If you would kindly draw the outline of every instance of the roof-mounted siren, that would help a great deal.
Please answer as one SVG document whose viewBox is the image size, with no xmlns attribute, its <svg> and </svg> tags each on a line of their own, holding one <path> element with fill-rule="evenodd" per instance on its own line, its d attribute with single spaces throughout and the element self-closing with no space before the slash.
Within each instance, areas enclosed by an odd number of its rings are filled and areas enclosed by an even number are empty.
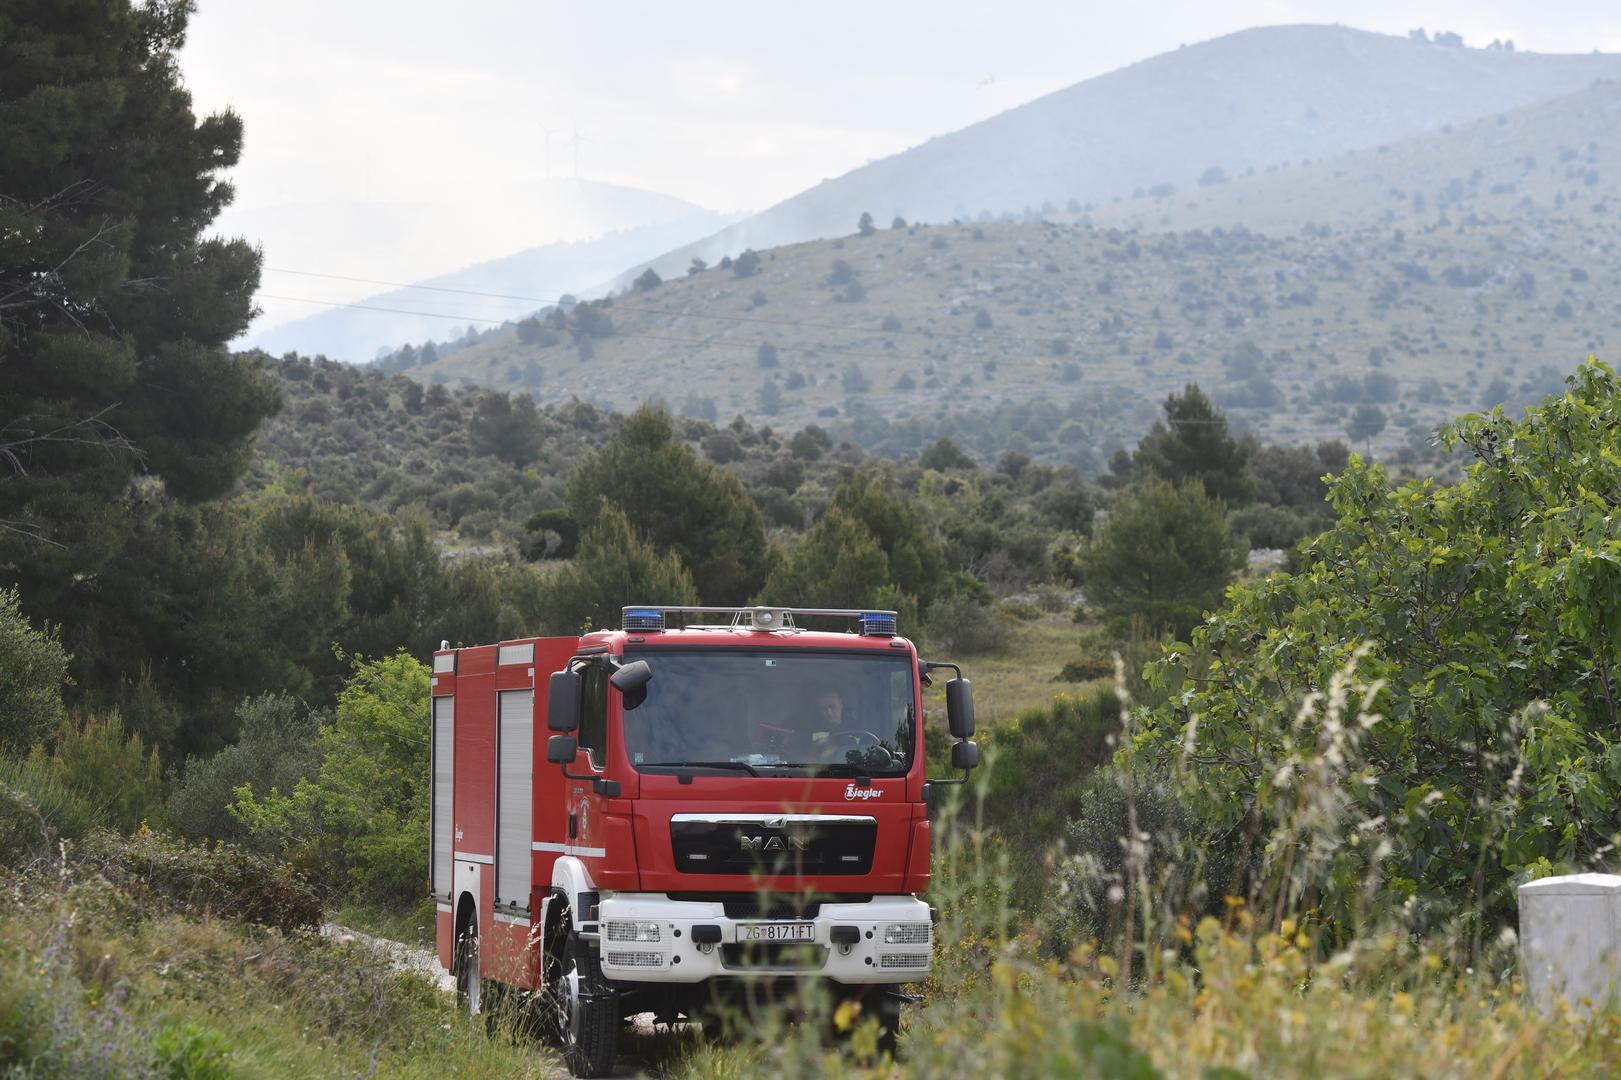
<svg viewBox="0 0 1621 1080">
<path fill-rule="evenodd" d="M 867 611 L 860 614 L 858 619 L 859 633 L 864 636 L 895 637 L 898 631 L 896 611 Z"/>
<path fill-rule="evenodd" d="M 739 614 L 746 614 L 748 624 L 753 630 L 768 631 L 794 627 L 793 615 L 787 610 L 764 607 L 753 607 Z"/>
<path fill-rule="evenodd" d="M 622 628 L 627 631 L 662 631 L 665 627 L 665 617 L 662 609 L 646 607 L 625 607 L 622 613 Z"/>
</svg>

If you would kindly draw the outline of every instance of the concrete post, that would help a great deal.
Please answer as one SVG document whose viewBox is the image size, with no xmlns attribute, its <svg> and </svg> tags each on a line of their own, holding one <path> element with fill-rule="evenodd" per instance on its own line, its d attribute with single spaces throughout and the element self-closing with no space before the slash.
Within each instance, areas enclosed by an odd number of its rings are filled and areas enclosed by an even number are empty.
<svg viewBox="0 0 1621 1080">
<path fill-rule="evenodd" d="M 1621 974 L 1621 876 L 1585 873 L 1531 881 L 1519 887 L 1520 941 L 1528 989 L 1539 1006 L 1548 1010 L 1560 996 L 1579 1008 L 1584 1000 L 1599 1007 L 1616 992 Z"/>
</svg>

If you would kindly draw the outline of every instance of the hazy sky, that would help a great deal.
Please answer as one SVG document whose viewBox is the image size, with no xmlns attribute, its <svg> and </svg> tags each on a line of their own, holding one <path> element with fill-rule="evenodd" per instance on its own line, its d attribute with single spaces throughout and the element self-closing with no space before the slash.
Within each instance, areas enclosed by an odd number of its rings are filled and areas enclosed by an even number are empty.
<svg viewBox="0 0 1621 1080">
<path fill-rule="evenodd" d="M 1400 34 L 1415 26 L 1455 30 L 1477 46 L 1499 36 L 1541 52 L 1621 51 L 1621 5 L 1612 0 L 1241 0 L 1132 3 L 929 0 L 925 2 L 608 2 L 563 4 L 520 0 L 201 0 L 182 63 L 200 110 L 232 105 L 246 118 L 246 151 L 236 174 L 239 209 L 330 199 L 405 201 L 475 198 L 480 189 L 546 174 L 546 127 L 551 127 L 550 173 L 572 176 L 576 125 L 580 176 L 661 191 L 717 209 L 761 208 L 818 181 L 1097 74 L 1194 42 L 1255 25 L 1318 21 Z"/>
</svg>

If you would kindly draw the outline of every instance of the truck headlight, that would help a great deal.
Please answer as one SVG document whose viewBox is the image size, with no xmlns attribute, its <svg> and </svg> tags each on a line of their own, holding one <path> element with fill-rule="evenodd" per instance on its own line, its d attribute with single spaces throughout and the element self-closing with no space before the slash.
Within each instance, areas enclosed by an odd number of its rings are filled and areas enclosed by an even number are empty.
<svg viewBox="0 0 1621 1080">
<path fill-rule="evenodd" d="M 642 920 L 612 920 L 605 923 L 604 928 L 606 939 L 611 942 L 659 942 L 661 937 L 660 926 L 656 921 Z"/>
<path fill-rule="evenodd" d="M 884 940 L 885 945 L 928 945 L 931 941 L 931 925 L 926 922 L 891 924 L 885 927 Z"/>
</svg>

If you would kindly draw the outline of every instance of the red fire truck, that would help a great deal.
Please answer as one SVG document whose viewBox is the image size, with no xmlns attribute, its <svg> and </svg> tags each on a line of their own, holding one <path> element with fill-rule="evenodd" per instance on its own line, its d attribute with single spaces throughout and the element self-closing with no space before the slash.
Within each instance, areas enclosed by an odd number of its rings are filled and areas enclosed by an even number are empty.
<svg viewBox="0 0 1621 1080">
<path fill-rule="evenodd" d="M 931 784 L 961 783 L 978 761 L 970 684 L 955 664 L 921 661 L 889 611 L 643 607 L 624 608 L 622 628 L 575 637 L 525 639 L 435 653 L 432 682 L 431 889 L 437 901 L 437 949 L 469 1011 L 480 1012 L 489 983 L 534 992 L 577 1077 L 611 1072 L 620 1024 L 637 1013 L 698 1018 L 743 993 L 819 977 L 894 1032 L 904 984 L 924 978 L 930 965 L 932 909 L 918 897 L 930 883 L 930 823 L 924 798 Z M 945 686 L 955 780 L 925 781 L 922 690 L 940 668 L 955 673 Z"/>
</svg>

